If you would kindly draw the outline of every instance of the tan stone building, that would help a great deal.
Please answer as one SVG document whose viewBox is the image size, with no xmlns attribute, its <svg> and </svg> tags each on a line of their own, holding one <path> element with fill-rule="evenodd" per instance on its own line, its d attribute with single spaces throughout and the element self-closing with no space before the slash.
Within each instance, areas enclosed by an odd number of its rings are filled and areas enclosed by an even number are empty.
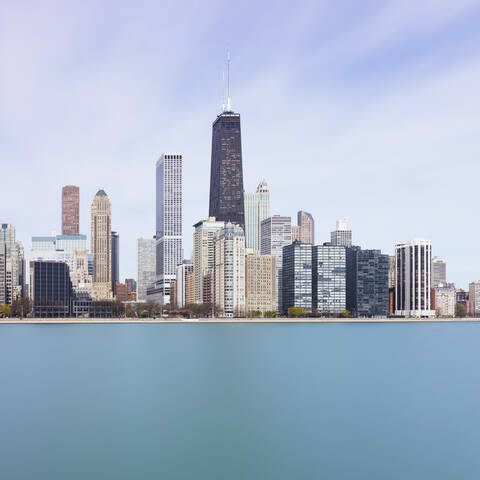
<svg viewBox="0 0 480 480">
<path fill-rule="evenodd" d="M 185 304 L 187 305 L 195 303 L 194 300 L 194 271 L 190 272 L 186 275 L 186 285 L 185 300 Z"/>
<path fill-rule="evenodd" d="M 111 281 L 112 275 L 111 229 L 111 204 L 104 190 L 99 190 L 93 200 L 91 208 L 91 251 L 93 255 L 93 290 L 95 299 L 112 299 L 112 285 Z"/>
<path fill-rule="evenodd" d="M 310 213 L 300 210 L 297 214 L 297 226 L 292 226 L 292 243 L 296 240 L 300 242 L 313 245 L 314 243 L 314 221 L 313 217 Z"/>
<path fill-rule="evenodd" d="M 67 185 L 62 188 L 62 235 L 79 235 L 79 186 Z"/>
<path fill-rule="evenodd" d="M 268 311 L 277 311 L 277 295 L 276 264 L 275 257 L 271 255 L 263 255 L 253 252 L 248 252 L 245 261 L 245 269 L 246 313 L 254 311 L 261 311 L 262 314 Z"/>
</svg>

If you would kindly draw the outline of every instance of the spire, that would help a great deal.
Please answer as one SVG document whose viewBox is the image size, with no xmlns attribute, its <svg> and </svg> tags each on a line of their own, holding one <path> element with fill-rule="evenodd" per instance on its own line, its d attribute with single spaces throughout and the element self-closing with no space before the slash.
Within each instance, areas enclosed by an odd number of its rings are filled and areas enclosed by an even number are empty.
<svg viewBox="0 0 480 480">
<path fill-rule="evenodd" d="M 222 113 L 225 112 L 225 71 L 222 71 Z"/>
<path fill-rule="evenodd" d="M 226 107 L 227 111 L 231 112 L 231 107 L 230 88 L 230 53 L 228 49 L 227 52 L 227 103 Z"/>
</svg>

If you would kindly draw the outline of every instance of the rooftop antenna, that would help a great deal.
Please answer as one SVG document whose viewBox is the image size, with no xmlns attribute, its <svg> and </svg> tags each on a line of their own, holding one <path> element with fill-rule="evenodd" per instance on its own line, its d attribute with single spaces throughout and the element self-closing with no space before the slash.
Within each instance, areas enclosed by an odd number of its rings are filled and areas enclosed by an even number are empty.
<svg viewBox="0 0 480 480">
<path fill-rule="evenodd" d="M 228 112 L 232 111 L 231 110 L 230 88 L 230 84 L 229 80 L 230 74 L 229 76 L 230 66 L 230 53 L 228 49 L 227 51 L 227 105 L 226 107 Z"/>
<path fill-rule="evenodd" d="M 222 113 L 225 112 L 225 71 L 222 71 Z"/>
</svg>

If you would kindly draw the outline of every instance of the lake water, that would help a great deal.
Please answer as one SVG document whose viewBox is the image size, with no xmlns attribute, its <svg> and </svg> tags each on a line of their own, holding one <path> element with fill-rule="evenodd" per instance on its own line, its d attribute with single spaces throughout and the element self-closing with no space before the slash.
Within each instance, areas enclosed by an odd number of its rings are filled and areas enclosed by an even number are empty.
<svg viewBox="0 0 480 480">
<path fill-rule="evenodd" d="M 480 471 L 480 323 L 393 324 L 180 324 L 126 325 L 0 325 L 0 479 L 24 479 L 68 480 L 77 479 L 243 479 L 479 479 Z"/>
</svg>

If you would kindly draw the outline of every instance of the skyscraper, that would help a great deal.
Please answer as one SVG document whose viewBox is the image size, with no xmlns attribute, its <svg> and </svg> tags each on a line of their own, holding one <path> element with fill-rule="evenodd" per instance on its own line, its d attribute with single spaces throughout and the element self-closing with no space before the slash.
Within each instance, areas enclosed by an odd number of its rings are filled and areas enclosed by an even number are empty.
<svg viewBox="0 0 480 480">
<path fill-rule="evenodd" d="M 347 247 L 346 252 L 346 309 L 350 311 L 353 315 L 361 317 L 386 317 L 389 311 L 389 256 L 381 253 L 379 250 L 361 250 L 360 247 Z"/>
<path fill-rule="evenodd" d="M 302 243 L 313 245 L 314 243 L 314 221 L 313 216 L 309 213 L 302 210 L 297 212 L 297 226 L 292 226 L 292 242 L 296 240 Z"/>
<path fill-rule="evenodd" d="M 437 287 L 441 284 L 446 285 L 446 261 L 438 257 L 434 257 L 432 260 L 432 287 Z"/>
<path fill-rule="evenodd" d="M 79 235 L 79 186 L 67 185 L 62 188 L 62 235 Z"/>
<path fill-rule="evenodd" d="M 253 311 L 259 311 L 263 313 L 277 310 L 277 291 L 276 268 L 276 261 L 274 257 L 270 255 L 261 255 L 257 252 L 250 251 L 246 253 L 245 266 L 246 314 Z"/>
<path fill-rule="evenodd" d="M 229 60 L 228 58 L 227 87 L 227 105 L 222 105 L 222 112 L 217 117 L 212 126 L 211 178 L 210 183 L 209 217 L 215 217 L 217 221 L 231 222 L 245 228 L 244 199 L 241 138 L 240 115 L 231 111 L 229 88 Z"/>
<path fill-rule="evenodd" d="M 346 252 L 344 246 L 330 245 L 329 244 L 312 247 L 312 284 L 313 310 L 318 312 L 319 315 L 338 315 L 345 309 L 346 301 Z"/>
<path fill-rule="evenodd" d="M 291 228 L 291 217 L 287 217 L 275 215 L 261 222 L 261 255 L 272 255 L 276 258 L 277 280 L 277 294 L 278 310 L 281 311 L 282 307 L 282 285 L 283 247 L 292 243 Z"/>
<path fill-rule="evenodd" d="M 395 249 L 396 261 L 395 302 L 396 303 L 395 314 L 400 316 L 411 317 L 430 317 L 435 315 L 435 311 L 431 307 L 431 241 L 422 239 L 414 239 L 402 244 L 398 244 Z"/>
<path fill-rule="evenodd" d="M 283 247 L 283 266 L 282 273 L 283 277 L 282 312 L 287 315 L 289 307 L 295 307 L 300 308 L 307 312 L 312 312 L 312 245 L 296 241 L 291 244 Z"/>
<path fill-rule="evenodd" d="M 246 247 L 258 251 L 260 250 L 261 224 L 262 221 L 270 217 L 270 209 L 269 188 L 265 181 L 262 181 L 258 186 L 255 193 L 244 193 L 245 217 L 245 225 Z"/>
<path fill-rule="evenodd" d="M 148 292 L 149 299 L 164 305 L 170 303 L 170 284 L 176 277 L 176 267 L 183 261 L 182 236 L 182 167 L 183 157 L 181 153 L 169 152 L 163 154 L 157 162 L 156 167 L 156 278 L 155 287 Z"/>
<path fill-rule="evenodd" d="M 182 308 L 186 305 L 187 301 L 187 291 L 186 287 L 187 275 L 193 271 L 193 265 L 190 261 L 185 261 L 176 267 L 176 293 L 177 307 Z"/>
<path fill-rule="evenodd" d="M 137 275 L 136 296 L 137 302 L 146 302 L 147 298 L 147 288 L 154 283 L 156 279 L 156 242 L 155 238 L 150 239 L 140 238 L 137 241 Z"/>
<path fill-rule="evenodd" d="M 115 296 L 116 294 L 116 283 L 119 282 L 119 236 L 118 232 L 111 231 L 111 244 L 112 266 L 112 291 Z"/>
<path fill-rule="evenodd" d="M 0 304 L 10 304 L 17 299 L 21 298 L 25 293 L 25 265 L 24 250 L 22 244 L 15 240 L 15 229 L 13 225 L 9 224 L 0 224 Z"/>
<path fill-rule="evenodd" d="M 97 192 L 92 202 L 91 211 L 91 252 L 93 256 L 93 283 L 94 297 L 97 299 L 112 299 L 112 266 L 111 235 L 111 205 L 106 192 L 102 189 Z"/>
<path fill-rule="evenodd" d="M 209 217 L 208 219 L 198 222 L 194 226 L 195 229 L 193 237 L 193 280 L 194 302 L 198 304 L 203 303 L 203 279 L 205 274 L 209 271 L 213 271 L 214 265 L 214 244 L 216 233 L 225 227 L 225 223 L 218 221 L 213 217 Z"/>
<path fill-rule="evenodd" d="M 331 233 L 331 244 L 336 245 L 348 247 L 352 247 L 352 231 L 347 229 L 347 224 L 346 220 L 338 220 L 336 223 L 336 230 Z"/>
<path fill-rule="evenodd" d="M 225 317 L 242 316 L 245 314 L 245 236 L 242 228 L 231 223 L 227 223 L 224 228 L 217 233 L 215 239 L 214 250 L 215 254 L 214 259 L 214 304 L 220 310 L 220 314 Z"/>
</svg>

